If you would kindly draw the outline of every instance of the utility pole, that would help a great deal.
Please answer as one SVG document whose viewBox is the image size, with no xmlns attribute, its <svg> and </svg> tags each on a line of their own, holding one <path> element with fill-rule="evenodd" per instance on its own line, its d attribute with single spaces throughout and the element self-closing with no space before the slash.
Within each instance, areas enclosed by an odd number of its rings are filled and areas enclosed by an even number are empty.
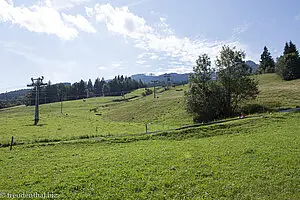
<svg viewBox="0 0 300 200">
<path fill-rule="evenodd" d="M 84 90 L 86 91 L 86 97 L 88 100 L 89 96 L 89 90 L 88 89 Z"/>
<path fill-rule="evenodd" d="M 152 80 L 154 81 L 150 81 L 154 83 L 154 97 L 156 100 L 156 83 L 158 83 L 158 80 Z"/>
<path fill-rule="evenodd" d="M 61 114 L 63 114 L 63 94 L 61 92 L 61 107 L 60 105 Z"/>
<path fill-rule="evenodd" d="M 125 98 L 123 87 L 121 89 L 121 95 L 124 100 Z"/>
<path fill-rule="evenodd" d="M 39 120 L 39 94 L 40 86 L 47 85 L 47 84 L 42 82 L 44 78 L 43 75 L 40 79 L 40 77 L 36 79 L 31 78 L 32 84 L 28 84 L 27 87 L 35 87 L 36 94 L 35 101 L 35 112 L 34 121 L 34 125 L 37 125 Z"/>
<path fill-rule="evenodd" d="M 166 80 L 167 85 L 166 88 L 169 89 L 169 87 L 171 79 L 170 76 L 171 78 L 170 74 L 165 74 L 164 77 L 165 77 L 167 81 Z"/>
</svg>

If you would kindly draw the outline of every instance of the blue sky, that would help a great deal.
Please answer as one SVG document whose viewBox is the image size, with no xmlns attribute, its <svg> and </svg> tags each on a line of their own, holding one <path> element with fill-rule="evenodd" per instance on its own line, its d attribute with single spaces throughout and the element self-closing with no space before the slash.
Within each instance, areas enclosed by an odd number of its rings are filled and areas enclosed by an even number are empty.
<svg viewBox="0 0 300 200">
<path fill-rule="evenodd" d="M 248 59 L 258 62 L 264 46 L 267 46 L 274 58 L 282 53 L 285 42 L 291 40 L 299 47 L 300 43 L 300 0 L 272 1 L 247 0 L 243 1 L 233 0 L 191 0 L 187 1 L 177 0 L 38 0 L 0 0 L 0 63 L 1 68 L 0 81 L 0 92 L 3 92 L 26 87 L 32 77 L 44 76 L 46 81 L 50 80 L 52 83 L 63 82 L 73 82 L 104 77 L 107 79 L 119 74 L 130 75 L 138 73 L 150 73 L 161 74 L 167 72 L 175 72 L 180 73 L 191 72 L 198 55 L 208 53 L 213 61 L 218 54 L 221 47 L 225 44 L 236 47 L 245 51 Z"/>
</svg>

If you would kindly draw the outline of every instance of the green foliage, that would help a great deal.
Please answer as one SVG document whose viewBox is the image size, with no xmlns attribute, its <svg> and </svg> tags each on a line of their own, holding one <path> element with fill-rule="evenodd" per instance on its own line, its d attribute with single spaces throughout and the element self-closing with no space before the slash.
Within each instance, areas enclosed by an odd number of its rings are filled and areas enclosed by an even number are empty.
<svg viewBox="0 0 300 200">
<path fill-rule="evenodd" d="M 115 96 L 121 96 L 136 89 L 146 87 L 146 83 L 145 85 L 142 81 L 137 81 L 133 79 L 130 78 L 132 77 L 121 76 L 117 75 L 119 76 L 115 76 L 115 78 L 107 83 L 103 85 L 103 90 L 102 90 L 104 95 Z"/>
<path fill-rule="evenodd" d="M 283 80 L 291 80 L 295 79 L 300 78 L 300 59 L 298 50 L 297 50 L 295 45 L 290 41 L 288 45 L 288 43 L 286 43 L 283 56 L 281 56 L 277 59 L 276 68 L 276 72 L 281 76 Z"/>
<path fill-rule="evenodd" d="M 90 78 L 87 85 L 87 88 L 89 92 L 93 92 L 94 90 L 93 84 Z"/>
<path fill-rule="evenodd" d="M 282 54 L 286 55 L 291 53 L 295 53 L 297 57 L 298 55 L 299 57 L 299 53 L 297 49 L 295 44 L 291 43 L 293 42 L 291 40 L 290 42 L 285 44 L 284 53 Z"/>
<path fill-rule="evenodd" d="M 145 88 L 145 90 L 142 94 L 144 97 L 152 94 L 153 92 L 151 89 L 147 88 Z"/>
<path fill-rule="evenodd" d="M 296 49 L 296 45 L 294 45 L 291 41 L 288 43 L 286 43 L 284 50 L 284 54 L 277 59 L 276 68 L 276 73 L 284 80 L 292 80 L 300 78 L 300 59 L 298 50 Z"/>
<path fill-rule="evenodd" d="M 103 77 L 100 81 L 100 78 L 98 78 L 95 80 L 94 87 L 94 92 L 96 96 L 103 96 L 103 91 L 102 93 L 103 89 L 102 91 L 103 86 L 105 83 L 104 79 Z"/>
<path fill-rule="evenodd" d="M 236 51 L 234 47 L 232 50 L 229 46 L 223 46 L 220 55 L 217 59 L 216 64 L 218 68 L 218 81 L 223 87 L 225 91 L 225 105 L 226 103 L 225 110 L 226 110 L 225 115 L 230 116 L 234 115 L 237 110 L 239 103 L 243 102 L 243 101 L 256 98 L 259 92 L 258 89 L 258 82 L 254 80 L 251 76 L 251 72 L 250 67 L 246 64 L 244 60 L 245 56 L 245 53 L 241 51 Z"/>
<path fill-rule="evenodd" d="M 279 57 L 277 60 L 276 67 L 276 71 L 278 75 L 280 75 L 283 80 L 293 80 L 299 78 L 300 78 L 300 61 L 298 56 L 294 53 L 290 53 Z"/>
<path fill-rule="evenodd" d="M 203 121 L 208 121 L 220 118 L 224 116 L 224 91 L 222 87 L 217 82 L 212 80 L 212 75 L 213 71 L 211 67 L 211 63 L 210 59 L 206 53 L 201 56 L 196 61 L 196 65 L 193 70 L 194 72 L 189 79 L 190 83 L 189 84 L 189 90 L 185 93 L 186 101 L 186 108 L 189 113 L 193 114 L 194 118 L 194 121 L 198 122 Z"/>
<path fill-rule="evenodd" d="M 263 53 L 261 54 L 261 58 L 259 68 L 259 72 L 260 74 L 269 73 L 274 73 L 275 71 L 275 63 L 271 55 L 266 46 L 265 45 Z"/>
<path fill-rule="evenodd" d="M 238 110 L 239 104 L 246 100 L 253 99 L 258 95 L 258 82 L 251 77 L 251 68 L 244 62 L 245 54 L 241 51 L 235 51 L 235 48 L 232 49 L 228 46 L 223 46 L 220 55 L 217 59 L 216 64 L 218 68 L 218 80 L 216 81 L 211 80 L 213 71 L 211 67 L 211 63 L 209 57 L 205 54 L 199 57 L 194 68 L 194 73 L 191 75 L 190 80 L 189 90 L 186 94 L 187 111 L 193 114 L 195 121 L 208 121 L 225 117 L 229 117 L 235 115 Z"/>
</svg>

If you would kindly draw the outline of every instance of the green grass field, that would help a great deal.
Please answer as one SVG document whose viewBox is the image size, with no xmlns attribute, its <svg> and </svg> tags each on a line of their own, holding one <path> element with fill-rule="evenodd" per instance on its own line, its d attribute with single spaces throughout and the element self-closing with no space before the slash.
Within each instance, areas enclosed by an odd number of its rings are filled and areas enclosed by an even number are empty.
<svg viewBox="0 0 300 200">
<path fill-rule="evenodd" d="M 16 143 L 28 143 L 67 140 L 99 136 L 127 134 L 135 134 L 145 132 L 145 124 L 150 123 L 148 131 L 165 130 L 192 123 L 192 117 L 187 114 L 184 109 L 183 91 L 181 86 L 176 88 L 166 92 L 158 93 L 158 99 L 154 100 L 153 96 L 142 97 L 142 89 L 138 90 L 126 95 L 127 101 L 120 101 L 123 97 L 109 97 L 91 98 L 84 101 L 80 100 L 63 102 L 63 114 L 61 114 L 60 103 L 45 104 L 40 106 L 40 121 L 38 127 L 32 126 L 33 122 L 34 106 L 28 107 L 22 106 L 0 110 L 0 123 L 4 125 L 0 132 L 0 145 L 7 145 L 13 135 L 16 139 Z M 130 98 L 138 95 L 138 97 L 131 99 Z"/>
<path fill-rule="evenodd" d="M 219 124 L 151 134 L 142 134 L 145 130 L 145 124 L 149 123 L 149 131 L 166 130 L 192 124 L 192 117 L 185 112 L 183 95 L 188 86 L 180 86 L 158 94 L 159 98 L 154 101 L 153 96 L 142 97 L 142 89 L 126 95 L 127 101 L 120 101 L 122 97 L 105 97 L 63 102 L 63 116 L 60 112 L 60 103 L 47 104 L 40 107 L 40 126 L 32 126 L 34 107 L 22 106 L 0 110 L 0 177 L 0 198 L 6 198 L 7 193 L 15 194 L 50 193 L 56 194 L 58 199 L 300 199 L 300 112 L 286 113 L 273 113 L 255 118 L 248 118 Z M 300 80 L 282 82 L 274 73 L 257 77 L 260 82 L 260 94 L 257 100 L 250 102 L 271 109 L 294 107 L 300 104 Z M 11 136 L 15 136 L 16 144 L 10 152 L 8 146 Z"/>
<path fill-rule="evenodd" d="M 300 106 L 300 79 L 291 81 L 284 81 L 278 76 L 274 74 L 263 74 L 265 75 L 260 75 L 256 78 L 259 80 L 259 86 L 260 94 L 259 94 L 257 99 L 253 101 L 251 101 L 251 103 L 255 103 L 263 106 L 270 109 L 283 108 L 295 108 L 296 106 Z"/>
</svg>

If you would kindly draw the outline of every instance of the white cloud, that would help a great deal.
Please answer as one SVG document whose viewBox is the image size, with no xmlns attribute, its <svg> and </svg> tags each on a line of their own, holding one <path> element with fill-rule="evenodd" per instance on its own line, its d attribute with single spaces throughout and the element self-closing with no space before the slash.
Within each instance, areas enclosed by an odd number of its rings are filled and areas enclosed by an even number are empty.
<svg viewBox="0 0 300 200">
<path fill-rule="evenodd" d="M 72 7 L 80 5 L 87 2 L 92 1 L 90 0 L 43 0 L 43 2 L 41 3 L 43 3 L 47 6 L 52 7 L 56 9 L 63 9 L 72 8 Z"/>
<path fill-rule="evenodd" d="M 300 21 L 300 14 L 299 14 L 295 16 L 295 20 Z"/>
<path fill-rule="evenodd" d="M 125 6 L 128 7 L 132 7 L 143 3 L 149 1 L 147 0 L 138 0 L 135 2 L 131 3 Z"/>
<path fill-rule="evenodd" d="M 182 65 L 183 66 L 170 67 L 167 69 L 163 69 L 165 70 L 158 71 L 158 74 L 171 73 L 178 73 L 182 74 L 185 73 L 192 72 L 192 68 Z"/>
<path fill-rule="evenodd" d="M 80 15 L 74 16 L 63 14 L 62 13 L 63 17 L 61 17 L 61 13 L 53 7 L 49 5 L 34 5 L 29 7 L 19 6 L 14 6 L 12 2 L 8 3 L 8 1 L 0 0 L 0 22 L 10 22 L 20 27 L 25 28 L 32 32 L 51 34 L 53 34 L 63 40 L 71 40 L 78 36 L 78 29 L 83 31 L 92 32 L 96 32 L 96 31 L 83 16 Z M 76 28 L 72 27 L 72 23 Z"/>
<path fill-rule="evenodd" d="M 144 60 L 137 60 L 136 63 L 139 64 L 143 64 L 147 62 Z"/>
<path fill-rule="evenodd" d="M 81 15 L 74 16 L 72 15 L 67 15 L 63 13 L 62 12 L 62 16 L 65 21 L 73 24 L 79 29 L 86 32 L 91 33 L 95 33 L 97 32 L 95 28 L 90 24 L 86 18 Z"/>
<path fill-rule="evenodd" d="M 106 70 L 106 67 L 102 66 L 98 66 L 98 69 L 101 70 Z"/>
<path fill-rule="evenodd" d="M 128 62 L 126 61 L 114 61 L 114 63 L 113 61 L 111 65 L 113 69 L 124 69 L 128 64 Z"/>
<path fill-rule="evenodd" d="M 97 3 L 93 8 L 86 8 L 87 15 L 94 18 L 99 22 L 105 23 L 109 32 L 116 34 L 122 35 L 126 38 L 130 38 L 135 42 L 135 47 L 140 48 L 148 52 L 162 53 L 170 59 L 175 59 L 186 65 L 190 66 L 193 65 L 198 56 L 203 53 L 208 53 L 213 60 L 218 55 L 223 45 L 235 46 L 239 49 L 244 49 L 244 46 L 238 41 L 231 40 L 221 41 L 213 41 L 196 39 L 192 39 L 185 37 L 180 37 L 176 36 L 174 30 L 171 29 L 167 23 L 165 18 L 160 18 L 160 22 L 153 25 L 148 24 L 145 19 L 132 13 L 127 7 L 114 7 L 109 4 L 102 5 Z M 148 54 L 139 54 L 138 59 L 144 58 Z M 241 32 L 246 30 L 246 26 L 244 29 L 238 29 L 234 32 Z M 158 57 L 153 55 L 149 58 L 155 59 Z"/>
<path fill-rule="evenodd" d="M 156 55 L 154 54 L 150 56 L 151 61 L 152 60 L 158 59 L 160 58 Z"/>
<path fill-rule="evenodd" d="M 142 37 L 147 33 L 152 31 L 151 27 L 147 25 L 144 19 L 135 15 L 129 11 L 128 7 L 114 7 L 109 4 L 103 4 L 105 5 L 98 4 L 97 3 L 93 9 L 89 8 L 86 8 L 87 15 L 91 17 L 95 16 L 96 20 L 100 22 L 104 22 L 107 26 L 108 30 L 114 33 L 121 34 L 126 37 L 128 37 L 138 39 Z"/>
<path fill-rule="evenodd" d="M 147 53 L 142 53 L 140 54 L 139 54 L 137 58 L 139 59 L 143 58 L 146 54 Z"/>
<path fill-rule="evenodd" d="M 113 63 L 112 66 L 115 67 L 120 67 L 121 65 L 121 63 Z"/>
<path fill-rule="evenodd" d="M 242 25 L 237 26 L 233 29 L 232 36 L 234 38 L 236 38 L 249 29 L 252 25 L 253 24 L 245 21 Z"/>
<path fill-rule="evenodd" d="M 144 52 L 140 54 L 136 57 L 139 59 L 145 58 L 146 60 L 146 58 L 152 60 L 162 60 L 162 57 L 160 57 L 156 54 L 152 52 Z"/>
</svg>

